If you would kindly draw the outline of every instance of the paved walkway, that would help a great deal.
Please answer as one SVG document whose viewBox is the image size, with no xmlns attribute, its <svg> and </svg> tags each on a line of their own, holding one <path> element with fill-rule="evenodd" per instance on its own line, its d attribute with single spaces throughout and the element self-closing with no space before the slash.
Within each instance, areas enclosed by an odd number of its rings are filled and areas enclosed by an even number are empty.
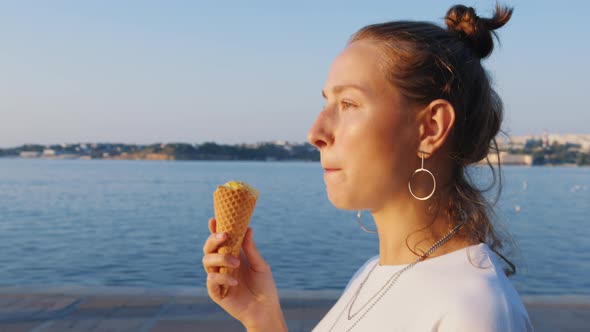
<svg viewBox="0 0 590 332">
<path fill-rule="evenodd" d="M 54 332 L 77 331 L 113 332 L 126 331 L 141 332 L 228 331 L 244 331 L 243 327 L 223 311 L 201 291 L 193 289 L 158 291 L 142 289 L 110 288 L 26 288 L 0 287 L 0 332 Z M 590 331 L 590 302 L 588 298 L 531 298 L 525 300 L 532 321 L 537 332 L 554 331 Z M 282 293 L 282 305 L 290 331 L 310 331 L 336 300 L 337 292 L 299 292 L 287 294 Z"/>
</svg>

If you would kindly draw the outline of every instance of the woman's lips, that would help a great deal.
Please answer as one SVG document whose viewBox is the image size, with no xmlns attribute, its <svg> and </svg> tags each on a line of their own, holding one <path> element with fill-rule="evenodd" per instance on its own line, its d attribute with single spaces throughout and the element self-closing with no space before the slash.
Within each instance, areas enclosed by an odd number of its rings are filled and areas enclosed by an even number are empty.
<svg viewBox="0 0 590 332">
<path fill-rule="evenodd" d="M 331 177 L 338 173 L 340 170 L 341 169 L 331 168 L 324 168 L 324 179 L 326 180 Z"/>
</svg>

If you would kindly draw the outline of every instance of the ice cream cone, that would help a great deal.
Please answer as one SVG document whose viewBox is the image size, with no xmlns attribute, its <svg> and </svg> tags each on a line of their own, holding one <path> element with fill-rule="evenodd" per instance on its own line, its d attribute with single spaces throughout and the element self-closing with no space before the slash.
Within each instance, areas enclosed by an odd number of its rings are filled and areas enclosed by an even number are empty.
<svg viewBox="0 0 590 332">
<path fill-rule="evenodd" d="M 213 195 L 214 199 L 214 207 L 216 223 L 216 232 L 223 232 L 227 234 L 227 239 L 217 252 L 223 254 L 230 254 L 239 259 L 242 243 L 249 224 L 250 219 L 254 210 L 258 195 L 257 191 L 243 182 L 231 181 L 222 186 L 219 186 Z M 233 268 L 221 267 L 219 273 L 233 274 Z M 221 296 L 225 297 L 228 291 L 227 287 L 221 286 Z"/>
</svg>

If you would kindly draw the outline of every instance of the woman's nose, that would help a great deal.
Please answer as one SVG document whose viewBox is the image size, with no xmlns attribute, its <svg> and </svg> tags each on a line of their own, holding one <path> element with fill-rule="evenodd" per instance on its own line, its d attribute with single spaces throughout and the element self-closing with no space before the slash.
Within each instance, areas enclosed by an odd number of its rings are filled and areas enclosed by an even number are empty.
<svg viewBox="0 0 590 332">
<path fill-rule="evenodd" d="M 332 127 L 328 118 L 327 110 L 323 110 L 318 116 L 308 133 L 308 142 L 313 145 L 317 148 L 320 149 L 326 146 L 333 144 L 334 138 Z"/>
</svg>

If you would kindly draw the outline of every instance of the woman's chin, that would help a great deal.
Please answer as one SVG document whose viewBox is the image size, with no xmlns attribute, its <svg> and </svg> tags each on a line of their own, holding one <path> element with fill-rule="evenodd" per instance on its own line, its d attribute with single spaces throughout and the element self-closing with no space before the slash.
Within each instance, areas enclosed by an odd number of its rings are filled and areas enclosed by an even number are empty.
<svg viewBox="0 0 590 332">
<path fill-rule="evenodd" d="M 354 204 L 351 200 L 350 197 L 345 197 L 342 195 L 335 195 L 330 193 L 330 191 L 327 191 L 329 201 L 331 202 L 333 206 L 339 209 L 344 210 L 348 210 L 352 211 L 355 210 L 359 210 L 358 204 Z"/>
</svg>

